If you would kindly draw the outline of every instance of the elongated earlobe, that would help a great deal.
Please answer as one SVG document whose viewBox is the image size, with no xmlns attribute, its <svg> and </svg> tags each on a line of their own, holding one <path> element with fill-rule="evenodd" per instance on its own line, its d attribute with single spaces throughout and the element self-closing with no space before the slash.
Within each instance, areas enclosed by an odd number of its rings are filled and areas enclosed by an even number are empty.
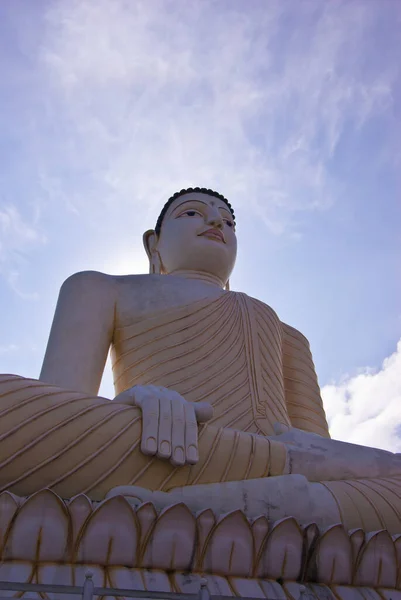
<svg viewBox="0 0 401 600">
<path fill-rule="evenodd" d="M 230 291 L 230 283 L 228 279 L 225 286 L 225 290 L 227 291 Z"/>
<path fill-rule="evenodd" d="M 149 260 L 149 274 L 163 274 L 163 268 L 161 258 L 159 253 L 156 247 L 158 238 L 154 230 L 147 230 L 143 235 L 143 244 Z"/>
<path fill-rule="evenodd" d="M 151 256 L 149 264 L 149 273 L 152 274 L 162 274 L 162 264 L 160 255 L 158 251 L 157 250 L 153 250 Z"/>
</svg>

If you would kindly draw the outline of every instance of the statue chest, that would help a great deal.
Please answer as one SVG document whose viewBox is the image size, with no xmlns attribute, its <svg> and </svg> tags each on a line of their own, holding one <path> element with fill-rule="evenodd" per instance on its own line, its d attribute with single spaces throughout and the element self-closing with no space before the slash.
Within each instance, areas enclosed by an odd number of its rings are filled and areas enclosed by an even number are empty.
<svg viewBox="0 0 401 600">
<path fill-rule="evenodd" d="M 273 433 L 273 426 L 276 421 L 289 424 L 285 401 L 283 380 L 281 323 L 274 311 L 267 306 L 243 294 L 231 292 L 213 300 L 206 299 L 170 310 L 158 312 L 151 317 L 116 330 L 112 352 L 113 369 L 116 393 L 138 384 L 151 384 L 174 389 L 189 401 L 209 401 L 214 407 L 213 423 L 218 426 L 257 432 L 267 435 Z"/>
</svg>

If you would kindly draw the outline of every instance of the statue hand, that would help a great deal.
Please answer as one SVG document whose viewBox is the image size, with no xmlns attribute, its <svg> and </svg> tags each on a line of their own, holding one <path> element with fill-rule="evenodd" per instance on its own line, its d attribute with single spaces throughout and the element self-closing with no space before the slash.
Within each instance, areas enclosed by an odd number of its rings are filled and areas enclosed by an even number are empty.
<svg viewBox="0 0 401 600">
<path fill-rule="evenodd" d="M 342 480 L 357 478 L 391 477 L 400 473 L 401 463 L 401 456 L 384 450 L 357 445 L 352 443 L 335 440 L 313 433 L 294 428 L 279 423 L 274 426 L 275 435 L 268 438 L 286 444 L 289 460 L 290 472 L 306 476 L 309 481 Z"/>
<path fill-rule="evenodd" d="M 210 404 L 202 402 L 197 403 L 187 402 L 181 395 L 174 391 L 166 388 L 150 385 L 142 386 L 138 385 L 126 390 L 117 396 L 113 401 L 133 405 L 141 409 L 142 413 L 142 427 L 141 450 L 144 454 L 170 460 L 174 466 L 182 466 L 186 464 L 196 464 L 199 458 L 198 449 L 198 430 L 197 423 L 208 421 L 212 416 L 213 410 Z"/>
<path fill-rule="evenodd" d="M 302 448 L 308 448 L 319 440 L 323 440 L 324 438 L 318 434 L 295 428 L 279 422 L 274 423 L 275 436 L 269 436 L 269 439 L 278 440 L 285 444 Z"/>
</svg>

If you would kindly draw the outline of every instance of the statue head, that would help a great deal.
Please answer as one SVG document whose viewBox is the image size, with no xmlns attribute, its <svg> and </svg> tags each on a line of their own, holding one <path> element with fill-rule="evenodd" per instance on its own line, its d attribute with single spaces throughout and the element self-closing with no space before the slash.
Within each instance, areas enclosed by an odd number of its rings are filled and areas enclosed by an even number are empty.
<svg viewBox="0 0 401 600">
<path fill-rule="evenodd" d="M 149 258 L 151 273 L 173 274 L 182 271 L 195 271 L 207 273 L 216 277 L 225 285 L 228 280 L 235 263 L 237 247 L 235 228 L 235 216 L 232 207 L 224 197 L 216 192 L 205 188 L 188 188 L 173 195 L 164 206 L 157 221 L 155 229 L 146 231 L 143 237 L 145 249 Z"/>
</svg>

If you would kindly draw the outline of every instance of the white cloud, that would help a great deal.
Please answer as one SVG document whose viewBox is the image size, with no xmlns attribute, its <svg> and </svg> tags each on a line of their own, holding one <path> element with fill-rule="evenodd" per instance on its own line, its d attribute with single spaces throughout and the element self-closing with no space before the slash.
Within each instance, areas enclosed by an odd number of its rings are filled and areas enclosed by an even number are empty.
<svg viewBox="0 0 401 600">
<path fill-rule="evenodd" d="M 33 292 L 28 291 L 24 291 L 21 286 L 21 278 L 20 273 L 16 270 L 8 270 L 5 275 L 6 275 L 6 279 L 9 286 L 17 296 L 24 300 L 35 301 L 39 299 L 39 293 L 35 291 Z"/>
<path fill-rule="evenodd" d="M 380 370 L 376 371 L 368 367 L 355 376 L 347 376 L 338 384 L 327 385 L 322 388 L 322 394 L 331 434 L 333 438 L 354 443 L 381 448 L 401 453 L 401 339 L 395 353 L 385 359 Z"/>
<path fill-rule="evenodd" d="M 0 272 L 6 279 L 11 288 L 20 296 L 25 299 L 36 299 L 37 294 L 26 293 L 22 292 L 19 287 L 19 278 L 18 267 L 26 261 L 27 254 L 35 245 L 46 243 L 46 238 L 37 226 L 34 219 L 32 223 L 28 223 L 16 206 L 10 204 L 0 209 Z"/>
<path fill-rule="evenodd" d="M 92 211 L 94 201 L 108 211 L 109 205 L 124 207 L 146 203 L 156 205 L 179 186 L 206 185 L 218 188 L 238 204 L 248 204 L 276 234 L 286 229 L 296 211 L 323 209 L 336 199 L 326 167 L 346 128 L 358 128 L 372 116 L 382 113 L 392 102 L 393 73 L 390 67 L 368 74 L 363 71 L 371 24 L 380 5 L 361 2 L 323 3 L 255 2 L 249 11 L 242 2 L 218 3 L 206 0 L 199 4 L 158 0 L 147 2 L 119 0 L 64 0 L 54 3 L 47 16 L 47 25 L 40 54 L 48 93 L 47 114 L 52 121 L 61 123 L 53 159 L 71 169 L 79 169 L 90 177 L 90 185 L 75 192 L 76 198 L 67 202 L 81 212 Z M 50 158 L 45 166 L 54 182 L 58 170 Z"/>
<path fill-rule="evenodd" d="M 17 352 L 20 348 L 16 344 L 10 343 L 12 344 L 4 345 L 0 345 L 0 355 L 3 355 Z"/>
</svg>

